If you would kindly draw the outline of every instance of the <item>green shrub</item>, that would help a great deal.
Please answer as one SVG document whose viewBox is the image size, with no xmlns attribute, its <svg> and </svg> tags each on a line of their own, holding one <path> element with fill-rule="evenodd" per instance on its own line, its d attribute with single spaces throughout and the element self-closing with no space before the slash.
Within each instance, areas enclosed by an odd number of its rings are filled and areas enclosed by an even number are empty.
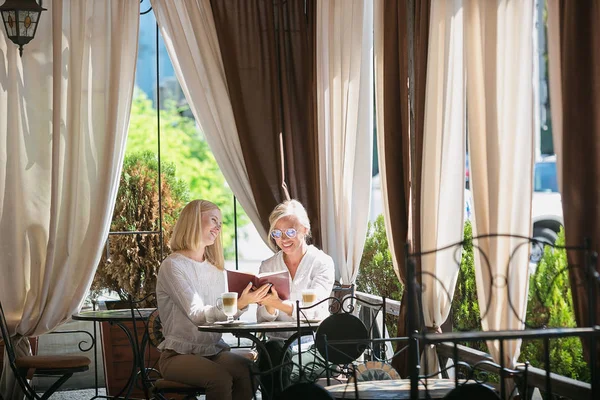
<svg viewBox="0 0 600 400">
<path fill-rule="evenodd" d="M 526 324 L 532 328 L 555 327 L 576 327 L 572 298 L 567 266 L 566 250 L 545 246 L 544 254 L 538 265 L 535 273 L 530 278 Z M 583 351 L 580 339 L 576 337 L 554 339 L 549 342 L 550 356 L 550 365 L 552 372 L 575 379 L 590 382 L 589 368 L 583 357 Z M 523 342 L 520 361 L 529 361 L 533 367 L 544 368 L 544 350 L 542 340 Z M 555 245 L 564 246 L 565 242 L 562 227 Z"/>
<path fill-rule="evenodd" d="M 534 274 L 530 278 L 526 325 L 531 328 L 550 327 L 575 327 L 576 323 L 574 314 L 567 267 L 566 251 L 547 246 Z M 382 214 L 373 224 L 369 223 L 368 232 L 357 281 L 357 290 L 397 300 L 401 299 L 403 288 L 394 273 Z M 477 296 L 472 239 L 472 225 L 468 220 L 464 227 L 464 245 L 462 250 L 460 270 L 452 303 L 452 320 L 454 331 L 481 331 L 481 319 Z M 589 368 L 584 360 L 581 342 L 577 337 L 550 340 L 550 362 L 552 372 L 571 378 L 590 382 Z M 529 361 L 533 367 L 544 368 L 544 358 L 543 343 L 539 340 L 522 342 L 520 362 Z M 463 344 L 481 351 L 488 352 L 485 342 L 472 342 Z M 561 228 L 556 245 L 564 246 L 564 232 Z M 390 332 L 396 332 L 396 320 L 387 325 Z"/>
<path fill-rule="evenodd" d="M 378 296 L 383 296 L 389 299 L 400 301 L 403 290 L 403 286 L 399 281 L 393 269 L 393 264 L 386 233 L 383 215 L 379 215 L 373 223 L 369 222 L 366 241 L 360 263 L 359 272 L 356 282 L 356 290 Z M 386 323 L 389 333 L 394 337 L 397 331 L 397 321 L 393 318 L 388 318 Z"/>
<path fill-rule="evenodd" d="M 464 228 L 464 245 L 462 250 L 460 270 L 455 289 L 452 305 L 453 326 L 455 330 L 462 331 L 466 331 L 479 330 L 481 325 L 480 311 L 477 299 L 472 236 L 472 226 L 470 221 L 466 221 Z"/>
<path fill-rule="evenodd" d="M 459 331 L 481 331 L 481 321 L 479 305 L 477 299 L 477 292 L 475 275 L 472 225 L 470 221 L 466 221 L 464 228 L 464 243 L 461 256 L 461 263 L 451 307 L 452 325 L 454 330 Z M 478 350 L 487 352 L 487 345 L 483 342 L 478 342 L 462 343 L 465 345 Z"/>
<path fill-rule="evenodd" d="M 379 296 L 383 296 L 387 298 L 400 301 L 402 295 L 403 287 L 399 281 L 393 269 L 392 257 L 390 252 L 385 228 L 383 215 L 379 215 L 373 223 L 369 222 L 368 227 L 367 236 L 362 257 L 360 263 L 359 274 L 356 282 L 357 290 Z"/>
<path fill-rule="evenodd" d="M 135 298 L 140 299 L 155 291 L 157 274 L 161 261 L 160 236 L 156 234 L 129 234 L 125 235 L 110 235 L 108 243 L 108 250 L 104 252 L 97 269 L 91 288 L 91 297 L 96 298 L 104 289 L 115 292 L 124 300 L 130 294 Z M 144 152 L 125 156 L 110 231 L 158 231 L 160 226 L 158 191 L 158 161 L 155 155 L 149 152 Z M 163 162 L 161 166 L 161 179 L 164 247 L 163 252 L 164 257 L 171 252 L 168 245 L 172 229 L 182 208 L 186 204 L 188 197 L 186 185 L 175 177 L 175 168 L 173 164 Z"/>
</svg>

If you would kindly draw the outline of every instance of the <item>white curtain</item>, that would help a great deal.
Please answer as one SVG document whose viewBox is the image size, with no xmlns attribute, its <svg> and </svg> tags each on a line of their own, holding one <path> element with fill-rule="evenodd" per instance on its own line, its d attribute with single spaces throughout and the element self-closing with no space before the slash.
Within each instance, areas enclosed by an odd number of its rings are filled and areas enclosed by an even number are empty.
<svg viewBox="0 0 600 400">
<path fill-rule="evenodd" d="M 463 227 L 465 168 L 465 88 L 463 58 L 463 0 L 437 0 L 432 2 L 430 16 L 427 79 L 426 87 L 423 160 L 421 187 L 421 244 L 423 251 L 438 249 L 458 242 L 462 239 Z M 449 314 L 460 263 L 460 254 L 455 247 L 421 257 L 423 290 L 422 301 L 424 322 L 430 331 L 442 331 L 438 328 L 445 322 Z M 439 370 L 439 363 L 434 345 L 424 348 L 423 366 L 427 375 Z"/>
<path fill-rule="evenodd" d="M 34 40 L 25 46 L 23 58 L 19 57 L 17 48 L 4 34 L 0 36 L 0 163 L 0 297 L 18 348 L 26 352 L 23 338 L 44 333 L 54 328 L 78 310 L 88 291 L 108 233 L 120 176 L 134 83 L 138 36 L 139 1 L 116 2 L 87 0 L 55 0 L 43 4 L 49 10 L 44 12 Z M 10 369 L 5 365 L 0 392 L 5 399 L 19 398 Z"/>
<path fill-rule="evenodd" d="M 373 24 L 373 3 L 369 0 L 322 0 L 317 3 L 317 93 L 321 214 L 324 251 L 333 257 L 336 267 L 336 278 L 343 284 L 353 284 L 357 275 L 367 230 L 370 196 L 372 160 L 373 102 L 372 68 Z"/>
<path fill-rule="evenodd" d="M 264 241 L 267 237 L 267 233 L 261 222 L 253 195 L 240 144 L 229 93 L 211 6 L 209 0 L 151 0 L 152 7 L 178 80 L 194 115 L 204 133 L 217 162 L 228 184 L 258 231 Z"/>
<path fill-rule="evenodd" d="M 464 0 L 465 47 L 467 79 L 468 125 L 471 166 L 471 178 L 475 211 L 474 235 L 498 233 L 529 236 L 531 229 L 531 208 L 533 153 L 533 51 L 532 47 L 533 1 L 511 0 Z M 504 238 L 490 238 L 476 243 L 487 256 L 490 263 L 489 267 L 485 264 L 479 252 L 475 250 L 476 277 L 479 303 L 482 316 L 482 328 L 486 330 L 523 329 L 527 302 L 529 249 L 527 245 L 517 247 L 524 241 Z M 488 348 L 495 361 L 502 362 L 508 367 L 514 367 L 520 352 L 520 340 L 504 342 L 504 359 L 500 361 L 499 342 L 489 341 Z M 514 253 L 509 267 L 509 257 Z"/>
</svg>

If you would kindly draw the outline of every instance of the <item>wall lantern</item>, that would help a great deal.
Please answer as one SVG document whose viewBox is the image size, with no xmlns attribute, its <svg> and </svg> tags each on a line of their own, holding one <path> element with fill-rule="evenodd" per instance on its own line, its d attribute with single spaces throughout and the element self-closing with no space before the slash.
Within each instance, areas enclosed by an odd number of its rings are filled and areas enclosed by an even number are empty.
<svg viewBox="0 0 600 400">
<path fill-rule="evenodd" d="M 41 12 L 46 10 L 35 0 L 6 0 L 4 4 L 0 6 L 0 10 L 7 35 L 10 40 L 19 46 L 20 57 L 22 57 L 23 51 L 23 46 L 28 43 L 34 38 L 38 25 Z"/>
</svg>

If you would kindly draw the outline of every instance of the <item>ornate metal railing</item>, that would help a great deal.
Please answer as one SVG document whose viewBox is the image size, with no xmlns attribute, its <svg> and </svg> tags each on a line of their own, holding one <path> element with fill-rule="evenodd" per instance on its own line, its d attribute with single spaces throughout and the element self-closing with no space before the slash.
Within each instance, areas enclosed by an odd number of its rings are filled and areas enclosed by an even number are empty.
<svg viewBox="0 0 600 400">
<path fill-rule="evenodd" d="M 463 345 L 450 343 L 438 343 L 436 349 L 442 365 L 445 365 L 445 360 L 456 358 L 471 366 L 477 366 L 478 370 L 500 377 L 500 368 L 493 361 L 492 357 L 486 353 Z M 557 397 L 578 400 L 590 399 L 592 394 L 590 384 L 550 372 L 550 383 L 553 395 Z M 526 384 L 529 388 L 530 393 L 536 388 L 543 392 L 546 390 L 548 376 L 545 370 L 527 365 L 527 379 Z M 359 314 L 361 319 L 371 320 L 376 310 L 368 305 L 376 300 L 380 301 L 380 297 L 357 291 L 355 296 L 360 307 Z M 390 318 L 398 318 L 401 302 L 386 298 L 386 312 Z M 525 368 L 525 364 L 521 364 L 516 367 L 517 371 Z M 390 337 L 389 333 L 385 332 L 381 337 Z M 523 382 L 516 381 L 517 386 L 522 386 Z"/>
</svg>

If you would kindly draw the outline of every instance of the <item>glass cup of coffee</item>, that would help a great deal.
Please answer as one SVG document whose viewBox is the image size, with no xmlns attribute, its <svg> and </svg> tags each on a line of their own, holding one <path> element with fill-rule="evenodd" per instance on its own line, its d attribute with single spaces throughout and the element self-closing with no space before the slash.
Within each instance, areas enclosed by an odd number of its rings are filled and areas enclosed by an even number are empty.
<svg viewBox="0 0 600 400">
<path fill-rule="evenodd" d="M 227 317 L 227 322 L 232 322 L 234 319 L 234 317 L 238 311 L 237 302 L 238 296 L 237 292 L 226 292 L 221 295 L 217 300 L 217 308 L 223 311 L 223 312 Z"/>
<path fill-rule="evenodd" d="M 309 307 L 313 305 L 317 302 L 317 294 L 316 290 L 312 289 L 304 289 L 306 290 L 302 290 L 302 303 L 303 307 Z"/>
</svg>

